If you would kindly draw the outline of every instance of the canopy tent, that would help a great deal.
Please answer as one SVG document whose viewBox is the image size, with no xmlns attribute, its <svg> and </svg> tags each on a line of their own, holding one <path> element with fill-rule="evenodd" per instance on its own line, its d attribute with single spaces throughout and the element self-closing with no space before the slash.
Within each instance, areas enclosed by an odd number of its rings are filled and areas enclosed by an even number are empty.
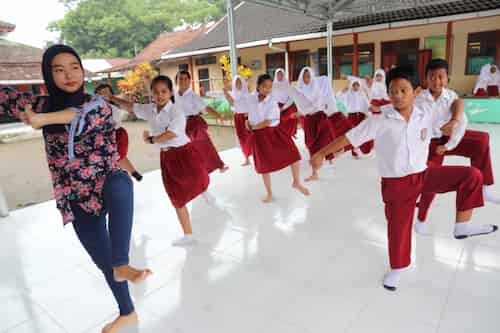
<svg viewBox="0 0 500 333">
<path fill-rule="evenodd" d="M 354 0 L 245 0 L 245 1 L 270 7 L 274 7 L 316 18 L 324 22 L 326 26 L 327 38 L 327 51 L 328 75 L 331 80 L 333 76 L 333 23 L 349 19 L 361 18 L 365 15 L 412 8 L 427 7 L 432 11 L 432 5 L 457 2 L 457 0 Z M 231 0 L 227 0 L 228 35 L 230 50 L 230 59 L 237 59 L 236 43 L 234 33 L 234 26 L 238 22 L 234 22 L 233 7 L 235 1 Z M 234 74 L 237 69 L 237 62 L 232 62 L 232 70 Z"/>
</svg>

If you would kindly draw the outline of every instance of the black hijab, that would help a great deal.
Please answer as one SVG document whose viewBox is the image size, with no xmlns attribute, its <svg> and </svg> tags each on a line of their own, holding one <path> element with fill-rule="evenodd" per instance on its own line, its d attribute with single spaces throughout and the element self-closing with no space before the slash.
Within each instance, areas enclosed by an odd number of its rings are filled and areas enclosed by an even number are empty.
<svg viewBox="0 0 500 333">
<path fill-rule="evenodd" d="M 83 71 L 82 61 L 74 49 L 66 45 L 58 44 L 48 48 L 44 53 L 42 61 L 42 73 L 48 93 L 47 102 L 44 104 L 42 112 L 46 113 L 59 111 L 71 107 L 76 107 L 81 105 L 85 102 L 84 83 L 75 93 L 69 93 L 64 91 L 57 87 L 54 81 L 52 73 L 52 63 L 54 58 L 61 53 L 68 53 L 74 55 L 77 59 Z M 44 127 L 44 133 L 58 133 L 66 131 L 65 125 L 50 125 Z"/>
</svg>

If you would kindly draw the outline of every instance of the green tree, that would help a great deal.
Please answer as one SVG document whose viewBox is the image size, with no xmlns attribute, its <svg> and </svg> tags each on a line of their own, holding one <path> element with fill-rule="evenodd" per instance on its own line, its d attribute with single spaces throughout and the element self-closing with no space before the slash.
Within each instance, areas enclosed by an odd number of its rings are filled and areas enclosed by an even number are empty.
<svg viewBox="0 0 500 333">
<path fill-rule="evenodd" d="M 183 23 L 193 24 L 198 23 L 205 23 L 219 18 L 225 14 L 225 0 L 60 0 L 65 6 L 67 10 L 64 18 L 49 24 L 49 30 L 59 32 L 61 36 L 61 40 L 72 46 L 85 57 L 132 57 L 157 37 L 159 33 L 172 30 Z"/>
</svg>

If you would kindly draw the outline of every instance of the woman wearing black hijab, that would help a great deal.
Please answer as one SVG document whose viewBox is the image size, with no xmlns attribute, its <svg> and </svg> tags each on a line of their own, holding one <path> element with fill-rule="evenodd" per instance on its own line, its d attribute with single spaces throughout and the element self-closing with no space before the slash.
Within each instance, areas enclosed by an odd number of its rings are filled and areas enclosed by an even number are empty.
<svg viewBox="0 0 500 333">
<path fill-rule="evenodd" d="M 63 45 L 55 45 L 46 50 L 43 56 L 42 65 L 43 76 L 48 92 L 48 96 L 34 96 L 30 94 L 20 94 L 11 88 L 0 88 L 0 114 L 7 113 L 16 116 L 34 128 L 42 128 L 43 132 L 48 163 L 52 178 L 57 207 L 61 212 L 64 225 L 71 222 L 80 241 L 94 262 L 103 273 L 119 307 L 120 315 L 116 320 L 104 327 L 103 333 L 112 333 L 125 326 L 138 320 L 128 289 L 128 281 L 136 283 L 141 282 L 152 273 L 148 270 L 138 270 L 129 266 L 129 246 L 133 216 L 133 189 L 132 182 L 127 173 L 119 169 L 115 134 L 110 107 L 101 97 L 84 94 L 84 70 L 78 54 L 70 47 Z M 108 228 L 106 224 L 106 215 L 109 215 Z"/>
</svg>

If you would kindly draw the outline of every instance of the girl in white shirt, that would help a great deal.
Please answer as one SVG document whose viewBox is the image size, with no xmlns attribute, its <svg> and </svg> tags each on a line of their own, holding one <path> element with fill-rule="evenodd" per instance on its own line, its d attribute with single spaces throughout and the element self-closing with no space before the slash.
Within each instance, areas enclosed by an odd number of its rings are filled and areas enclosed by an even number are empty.
<svg viewBox="0 0 500 333">
<path fill-rule="evenodd" d="M 273 83 L 273 94 L 278 101 L 278 105 L 280 109 L 280 122 L 279 127 L 288 135 L 292 137 L 296 137 L 298 122 L 298 111 L 293 99 L 288 93 L 290 86 L 289 82 L 284 69 L 280 68 L 275 71 Z"/>
<path fill-rule="evenodd" d="M 337 98 L 341 99 L 346 106 L 348 113 L 348 118 L 353 126 L 357 126 L 370 115 L 369 109 L 370 105 L 367 97 L 365 93 L 362 89 L 362 83 L 359 79 L 355 78 L 350 83 L 349 88 L 347 88 L 337 94 Z M 352 155 L 357 159 L 361 154 L 369 154 L 375 145 L 372 139 L 371 141 L 363 143 L 359 148 L 352 150 Z"/>
<path fill-rule="evenodd" d="M 201 115 L 204 113 L 208 113 L 222 120 L 225 118 L 214 110 L 204 104 L 202 98 L 197 94 L 191 90 L 191 74 L 185 70 L 178 73 L 176 80 L 178 85 L 178 90 L 175 95 L 176 102 L 184 113 L 187 119 L 186 132 L 188 136 L 201 155 L 204 161 L 208 171 L 210 173 L 218 169 L 222 173 L 228 170 L 228 168 L 220 157 L 208 133 L 208 125 Z"/>
<path fill-rule="evenodd" d="M 307 66 L 301 70 L 297 83 L 297 91 L 303 95 L 311 107 L 303 107 L 303 104 L 298 101 L 299 111 L 305 115 L 303 126 L 304 125 L 305 144 L 309 151 L 311 157 L 318 151 L 330 143 L 334 138 L 334 133 L 327 116 L 336 111 L 336 106 L 332 105 L 332 101 L 326 99 L 325 91 L 328 78 L 323 76 L 321 77 L 316 77 L 313 69 Z M 305 180 L 310 181 L 319 179 L 318 173 L 314 173 Z M 330 153 L 326 158 L 331 161 L 335 156 Z"/>
<path fill-rule="evenodd" d="M 113 120 L 115 124 L 116 134 L 117 147 L 119 155 L 120 160 L 119 161 L 120 167 L 124 169 L 130 173 L 137 181 L 141 181 L 143 177 L 135 168 L 131 161 L 127 157 L 128 153 L 129 141 L 128 134 L 126 130 L 122 125 L 121 115 L 122 115 L 121 109 L 115 105 L 111 101 L 109 104 L 112 110 Z M 111 85 L 107 84 L 100 84 L 95 88 L 95 93 L 100 95 L 104 98 L 108 100 L 114 95 L 113 90 Z"/>
<path fill-rule="evenodd" d="M 201 156 L 186 134 L 186 119 L 184 113 L 175 102 L 172 80 L 165 76 L 158 76 L 151 82 L 154 104 L 135 104 L 121 99 L 113 98 L 128 111 L 132 111 L 139 118 L 148 121 L 151 131 L 144 131 L 144 142 L 156 146 L 160 151 L 161 173 L 165 189 L 175 209 L 184 233 L 183 237 L 173 242 L 173 246 L 187 246 L 192 245 L 196 242 L 192 236 L 192 228 L 189 213 L 186 204 L 207 190 L 209 183 L 209 176 Z"/>
<path fill-rule="evenodd" d="M 418 80 L 413 68 L 398 67 L 391 70 L 388 75 L 388 83 L 392 105 L 385 106 L 382 115 L 368 118 L 355 128 L 323 149 L 314 156 L 312 162 L 313 168 L 320 168 L 325 155 L 351 144 L 355 146 L 372 139 L 376 139 L 377 161 L 379 172 L 382 178 L 382 195 L 388 227 L 388 245 L 391 270 L 384 277 L 383 287 L 394 292 L 399 283 L 401 273 L 411 264 L 411 246 L 413 217 L 417 200 L 422 193 L 429 192 L 435 193 L 456 192 L 456 220 L 454 237 L 460 239 L 494 232 L 499 228 L 494 225 L 479 225 L 470 223 L 473 209 L 483 206 L 482 185 L 482 177 L 480 172 L 473 167 L 451 166 L 427 167 L 428 151 L 432 133 L 439 124 L 433 112 L 413 105 L 417 92 Z"/>
<path fill-rule="evenodd" d="M 267 204 L 273 200 L 270 174 L 286 167 L 291 166 L 293 178 L 292 187 L 298 190 L 306 196 L 310 194 L 307 188 L 302 185 L 300 177 L 300 154 L 293 140 L 278 127 L 280 120 L 280 112 L 277 101 L 272 94 L 273 81 L 269 75 L 265 74 L 259 77 L 257 83 L 257 89 L 256 93 L 249 96 L 247 100 L 249 110 L 248 119 L 248 127 L 251 132 L 251 149 L 254 159 L 254 164 L 256 172 L 262 175 L 266 190 L 266 195 L 262 201 Z"/>
<path fill-rule="evenodd" d="M 248 108 L 246 102 L 249 95 L 249 90 L 247 81 L 239 75 L 236 75 L 232 81 L 232 87 L 230 92 L 224 89 L 224 95 L 234 110 L 234 121 L 236 134 L 239 140 L 240 145 L 246 161 L 241 166 L 246 166 L 250 164 L 250 159 L 251 152 L 248 141 L 250 133 L 246 126 L 246 122 L 248 118 Z"/>
<path fill-rule="evenodd" d="M 385 80 L 386 78 L 385 72 L 382 68 L 375 71 L 372 82 L 369 86 L 369 92 L 370 104 L 373 106 L 378 107 L 389 104 L 391 103 L 387 93 L 387 89 Z M 371 111 L 377 113 L 377 112 Z"/>
</svg>

